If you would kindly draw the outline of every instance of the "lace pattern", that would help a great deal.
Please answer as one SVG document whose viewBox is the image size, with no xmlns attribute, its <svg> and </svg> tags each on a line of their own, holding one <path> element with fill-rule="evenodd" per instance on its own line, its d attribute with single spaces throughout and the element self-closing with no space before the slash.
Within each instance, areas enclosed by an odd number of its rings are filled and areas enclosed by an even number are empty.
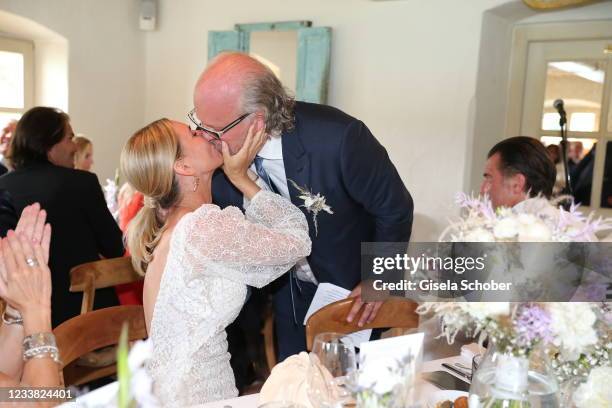
<svg viewBox="0 0 612 408">
<path fill-rule="evenodd" d="M 183 217 L 176 226 L 171 240 L 170 249 L 153 312 L 150 337 L 153 344 L 153 358 L 148 367 L 155 383 L 155 392 L 163 406 L 188 406 L 237 396 L 227 343 L 225 329 L 238 315 L 245 301 L 248 285 L 263 287 L 290 269 L 296 262 L 310 253 L 311 246 L 306 219 L 301 211 L 286 199 L 276 194 L 262 190 L 250 202 L 244 215 L 238 208 L 231 207 L 221 210 L 218 206 L 208 204 Z"/>
</svg>

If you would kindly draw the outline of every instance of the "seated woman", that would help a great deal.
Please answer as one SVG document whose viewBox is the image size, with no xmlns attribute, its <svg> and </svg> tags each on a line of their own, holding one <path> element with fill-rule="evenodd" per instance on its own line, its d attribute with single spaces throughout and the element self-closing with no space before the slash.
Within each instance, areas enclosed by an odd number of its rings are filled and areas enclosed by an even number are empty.
<svg viewBox="0 0 612 408">
<path fill-rule="evenodd" d="M 58 351 L 51 328 L 51 276 L 47 265 L 51 230 L 49 225 L 45 224 L 46 214 L 37 203 L 25 208 L 14 232 L 9 230 L 8 237 L 0 241 L 0 297 L 9 304 L 3 314 L 0 329 L 0 387 L 26 386 L 31 387 L 60 387 Z"/>
<path fill-rule="evenodd" d="M 72 140 L 74 135 L 67 115 L 59 110 L 47 107 L 35 107 L 26 112 L 21 118 L 11 139 L 9 159 L 15 170 L 0 177 L 0 187 L 10 194 L 15 210 L 19 214 L 27 206 L 38 201 L 47 212 L 48 221 L 54 229 L 54 237 L 50 250 L 50 266 L 53 284 L 52 303 L 52 322 L 54 326 L 80 313 L 82 293 L 69 293 L 71 268 L 82 263 L 99 260 L 101 256 L 109 258 L 122 256 L 124 251 L 121 232 L 108 209 L 97 177 L 91 173 L 73 169 L 76 148 Z M 112 287 L 96 291 L 94 308 L 106 307 L 119 304 Z"/>
<path fill-rule="evenodd" d="M 145 318 L 153 350 L 153 359 L 148 367 L 152 375 L 156 394 L 162 405 L 183 407 L 236 396 L 237 392 L 231 368 L 225 329 L 238 315 L 247 297 L 247 285 L 261 287 L 273 281 L 291 268 L 296 261 L 310 254 L 311 244 L 305 215 L 288 200 L 272 192 L 264 191 L 247 175 L 247 170 L 266 139 L 264 131 L 254 132 L 254 125 L 249 130 L 243 148 L 232 157 L 224 141 L 223 156 L 210 143 L 183 124 L 161 119 L 135 133 L 128 141 L 121 154 L 121 171 L 131 185 L 145 195 L 145 204 L 128 229 L 128 244 L 135 269 L 145 274 L 144 299 Z M 213 172 L 222 165 L 227 178 L 250 200 L 244 215 L 237 207 L 222 209 L 212 204 L 211 184 Z"/>
</svg>

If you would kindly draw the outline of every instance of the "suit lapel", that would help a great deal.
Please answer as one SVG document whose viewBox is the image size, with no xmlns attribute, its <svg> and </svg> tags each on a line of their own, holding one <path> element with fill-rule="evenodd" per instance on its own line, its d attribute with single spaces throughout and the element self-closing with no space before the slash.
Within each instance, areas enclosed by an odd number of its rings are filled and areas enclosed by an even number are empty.
<svg viewBox="0 0 612 408">
<path fill-rule="evenodd" d="M 310 159 L 309 155 L 304 149 L 299 136 L 297 122 L 295 127 L 292 131 L 287 133 L 282 136 L 282 145 L 283 159 L 289 192 L 292 203 L 302 209 L 303 212 L 307 214 L 307 210 L 301 206 L 305 203 L 298 197 L 299 193 L 290 180 L 294 181 L 299 186 L 310 190 Z"/>
</svg>

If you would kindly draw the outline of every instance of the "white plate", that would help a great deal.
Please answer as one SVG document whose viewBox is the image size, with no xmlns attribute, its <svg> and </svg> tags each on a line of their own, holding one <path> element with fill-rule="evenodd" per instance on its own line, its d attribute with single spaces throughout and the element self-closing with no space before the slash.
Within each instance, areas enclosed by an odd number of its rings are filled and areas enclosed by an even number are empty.
<svg viewBox="0 0 612 408">
<path fill-rule="evenodd" d="M 435 408 L 436 404 L 440 402 L 443 402 L 447 400 L 454 402 L 458 398 L 463 396 L 468 397 L 469 393 L 463 391 L 449 390 L 441 390 L 430 394 L 430 395 L 427 401 L 427 408 Z"/>
</svg>

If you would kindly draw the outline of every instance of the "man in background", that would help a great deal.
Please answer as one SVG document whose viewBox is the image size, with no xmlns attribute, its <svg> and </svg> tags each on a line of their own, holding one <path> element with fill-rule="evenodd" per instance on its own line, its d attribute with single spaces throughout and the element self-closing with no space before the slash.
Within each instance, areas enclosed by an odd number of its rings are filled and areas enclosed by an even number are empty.
<svg viewBox="0 0 612 408">
<path fill-rule="evenodd" d="M 518 136 L 503 140 L 497 144 L 489 151 L 483 175 L 484 179 L 481 185 L 481 194 L 488 194 L 494 208 L 503 207 L 511 208 L 520 205 L 533 198 L 541 196 L 547 199 L 551 198 L 556 178 L 556 169 L 543 144 L 536 139 L 524 136 Z"/>
</svg>

